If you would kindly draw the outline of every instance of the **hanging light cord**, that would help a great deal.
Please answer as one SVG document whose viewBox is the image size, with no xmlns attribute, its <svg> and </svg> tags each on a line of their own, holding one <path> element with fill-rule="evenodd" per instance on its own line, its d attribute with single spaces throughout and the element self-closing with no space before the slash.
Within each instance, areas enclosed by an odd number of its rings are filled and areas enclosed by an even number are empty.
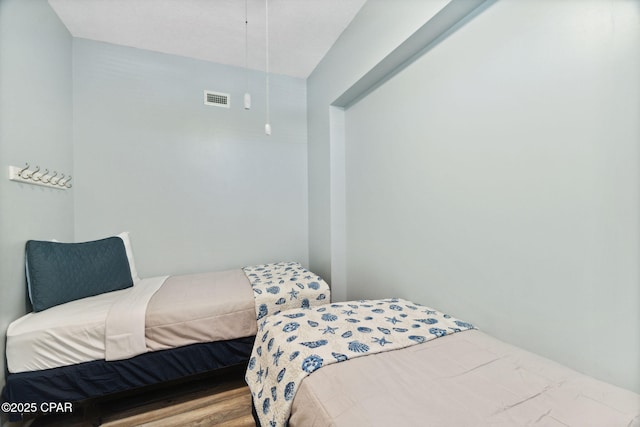
<svg viewBox="0 0 640 427">
<path fill-rule="evenodd" d="M 248 57 L 248 0 L 245 0 L 245 60 L 246 82 L 246 91 L 248 94 L 249 90 L 249 80 Z"/>
<path fill-rule="evenodd" d="M 266 45 L 266 96 L 266 117 L 265 132 L 267 135 L 271 135 L 270 116 L 270 101 L 269 103 L 270 96 L 269 92 L 270 92 L 269 62 L 269 37 L 268 0 L 265 0 L 265 29 L 266 37 L 265 35 Z"/>
<path fill-rule="evenodd" d="M 249 48 L 248 37 L 248 0 L 245 0 L 245 63 L 246 85 L 244 97 L 244 106 L 245 110 L 249 110 L 251 107 L 251 96 L 249 92 L 249 84 L 250 76 L 248 64 L 248 52 Z"/>
</svg>

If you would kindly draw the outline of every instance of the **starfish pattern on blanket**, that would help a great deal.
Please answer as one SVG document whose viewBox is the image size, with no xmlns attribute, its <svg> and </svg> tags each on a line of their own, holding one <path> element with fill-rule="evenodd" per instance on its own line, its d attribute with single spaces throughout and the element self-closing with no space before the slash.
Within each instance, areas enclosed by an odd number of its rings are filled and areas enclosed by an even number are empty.
<svg viewBox="0 0 640 427">
<path fill-rule="evenodd" d="M 282 262 L 244 267 L 243 270 L 250 282 L 254 293 L 257 319 L 260 320 L 270 315 L 276 314 L 282 311 L 294 308 L 302 308 L 309 309 L 314 306 L 328 303 L 330 299 L 330 290 L 328 284 L 320 277 L 312 273 L 296 262 Z"/>
<path fill-rule="evenodd" d="M 389 299 L 327 304 L 309 308 L 294 308 L 269 317 L 263 337 L 257 339 L 249 362 L 245 379 L 251 391 L 262 426 L 286 426 L 290 414 L 292 401 L 303 378 L 322 367 L 354 358 L 415 345 L 446 335 L 474 328 L 472 324 L 462 321 L 424 306 L 400 299 Z M 401 322 L 408 327 L 394 327 Z"/>
</svg>

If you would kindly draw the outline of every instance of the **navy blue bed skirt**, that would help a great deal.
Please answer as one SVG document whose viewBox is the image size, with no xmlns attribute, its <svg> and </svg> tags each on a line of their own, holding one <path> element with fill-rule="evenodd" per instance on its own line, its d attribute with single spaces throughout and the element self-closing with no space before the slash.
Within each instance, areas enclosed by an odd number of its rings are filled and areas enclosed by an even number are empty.
<svg viewBox="0 0 640 427">
<path fill-rule="evenodd" d="M 38 371 L 8 374 L 2 393 L 2 401 L 12 403 L 34 403 L 38 405 L 47 402 L 75 402 L 102 397 L 116 393 L 141 387 L 158 384 L 208 372 L 227 367 L 247 363 L 250 356 L 255 336 L 231 340 L 196 344 L 177 348 L 146 353 L 126 360 L 107 362 L 103 360 L 94 361 L 68 366 Z M 10 413 L 10 420 L 15 421 L 21 418 L 20 413 Z"/>
</svg>

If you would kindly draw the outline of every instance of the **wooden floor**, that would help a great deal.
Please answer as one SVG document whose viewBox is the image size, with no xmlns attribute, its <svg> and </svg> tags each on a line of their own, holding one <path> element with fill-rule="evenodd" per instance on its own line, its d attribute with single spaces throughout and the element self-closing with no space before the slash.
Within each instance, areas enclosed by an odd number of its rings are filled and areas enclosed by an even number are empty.
<svg viewBox="0 0 640 427">
<path fill-rule="evenodd" d="M 251 396 L 241 373 L 233 373 L 224 376 L 206 379 L 117 398 L 109 401 L 97 402 L 82 408 L 74 409 L 74 413 L 69 415 L 47 416 L 36 418 L 30 427 L 70 427 L 91 426 L 120 427 L 138 426 L 153 427 L 188 427 L 193 426 L 204 427 L 209 426 L 232 427 L 256 427 L 251 412 Z"/>
</svg>

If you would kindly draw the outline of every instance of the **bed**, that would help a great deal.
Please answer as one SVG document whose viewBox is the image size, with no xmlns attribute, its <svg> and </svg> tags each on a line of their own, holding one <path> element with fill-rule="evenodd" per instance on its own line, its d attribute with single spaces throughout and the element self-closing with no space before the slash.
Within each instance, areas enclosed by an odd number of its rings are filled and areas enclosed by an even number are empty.
<svg viewBox="0 0 640 427">
<path fill-rule="evenodd" d="M 268 324 L 259 329 L 246 373 L 246 379 L 252 393 L 257 426 L 388 426 L 534 426 L 640 426 L 640 395 L 591 378 L 556 363 L 500 341 L 479 330 L 469 323 L 424 306 L 400 299 L 335 303 L 321 307 L 284 311 L 268 319 Z"/>
<path fill-rule="evenodd" d="M 295 262 L 285 262 L 196 274 L 145 278 L 138 278 L 127 233 L 96 241 L 77 243 L 28 241 L 25 256 L 28 288 L 34 311 L 12 322 L 7 331 L 7 374 L 1 400 L 11 404 L 10 418 L 14 420 L 39 408 L 41 403 L 85 401 L 125 391 L 189 377 L 229 367 L 247 364 L 261 317 L 294 307 L 311 306 L 329 298 L 328 284 Z M 296 290 L 294 299 L 281 284 L 273 284 L 284 280 Z M 266 302 L 258 304 L 255 295 L 265 294 Z"/>
</svg>

